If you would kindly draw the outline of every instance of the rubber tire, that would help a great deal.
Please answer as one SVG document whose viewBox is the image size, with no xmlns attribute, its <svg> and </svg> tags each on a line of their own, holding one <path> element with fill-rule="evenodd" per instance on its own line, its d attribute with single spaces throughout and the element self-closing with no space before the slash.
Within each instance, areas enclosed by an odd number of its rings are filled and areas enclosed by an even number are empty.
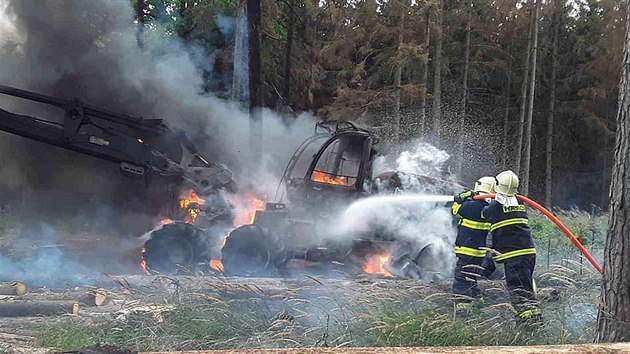
<svg viewBox="0 0 630 354">
<path fill-rule="evenodd" d="M 283 253 L 283 245 L 278 238 L 271 234 L 267 230 L 255 225 L 244 225 L 233 230 L 228 236 L 225 244 L 221 251 L 222 255 L 222 261 L 226 275 L 239 276 L 278 276 L 278 267 L 286 258 Z"/>
<path fill-rule="evenodd" d="M 425 280 L 434 281 L 440 280 L 439 269 L 437 265 L 441 263 L 441 259 L 436 247 L 434 244 L 428 244 L 420 250 L 415 260 L 416 265 L 417 265 L 420 271 L 419 276 L 421 280 Z"/>
<path fill-rule="evenodd" d="M 179 222 L 176 222 L 165 225 L 159 229 L 152 232 L 149 240 L 145 241 L 143 257 L 150 272 L 156 274 L 176 275 L 177 274 L 195 273 L 199 270 L 206 270 L 208 261 L 210 260 L 210 244 L 203 230 L 197 228 L 190 224 Z"/>
</svg>

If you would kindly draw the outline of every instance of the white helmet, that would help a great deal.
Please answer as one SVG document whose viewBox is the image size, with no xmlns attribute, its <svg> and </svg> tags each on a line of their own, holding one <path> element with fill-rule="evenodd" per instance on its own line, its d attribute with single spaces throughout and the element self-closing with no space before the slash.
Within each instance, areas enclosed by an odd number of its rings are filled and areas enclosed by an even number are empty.
<svg viewBox="0 0 630 354">
<path fill-rule="evenodd" d="M 495 191 L 506 196 L 512 197 L 516 195 L 519 184 L 519 180 L 516 174 L 513 171 L 509 170 L 499 173 L 496 177 L 496 182 Z"/>
<path fill-rule="evenodd" d="M 482 193 L 489 194 L 494 192 L 495 184 L 496 181 L 494 177 L 485 176 L 478 179 L 475 183 L 475 185 L 473 191 L 476 192 Z"/>
</svg>

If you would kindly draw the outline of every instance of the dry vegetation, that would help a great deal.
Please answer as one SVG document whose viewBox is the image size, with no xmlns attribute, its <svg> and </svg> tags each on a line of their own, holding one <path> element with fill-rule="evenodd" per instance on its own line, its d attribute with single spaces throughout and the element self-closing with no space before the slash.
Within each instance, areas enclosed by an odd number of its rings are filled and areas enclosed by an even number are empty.
<svg viewBox="0 0 630 354">
<path fill-rule="evenodd" d="M 179 350 L 257 348 L 362 346 L 449 346 L 472 345 L 518 345 L 588 343 L 592 338 L 598 290 L 591 286 L 581 286 L 567 276 L 577 274 L 573 268 L 556 266 L 546 273 L 544 282 L 553 282 L 559 293 L 559 299 L 552 295 L 544 303 L 545 327 L 537 329 L 518 327 L 513 319 L 501 281 L 484 281 L 485 303 L 471 316 L 462 318 L 455 315 L 450 301 L 449 282 L 427 283 L 399 279 L 365 278 L 354 280 L 304 278 L 291 280 L 266 279 L 226 280 L 218 278 L 156 278 L 152 284 L 146 284 L 147 278 L 134 285 L 129 285 L 118 310 L 107 313 L 89 313 L 68 317 L 41 328 L 37 336 L 37 346 L 67 349 L 108 343 L 140 350 Z M 128 284 L 134 284 L 137 279 L 130 279 Z M 588 280 L 589 276 L 575 278 Z"/>
</svg>

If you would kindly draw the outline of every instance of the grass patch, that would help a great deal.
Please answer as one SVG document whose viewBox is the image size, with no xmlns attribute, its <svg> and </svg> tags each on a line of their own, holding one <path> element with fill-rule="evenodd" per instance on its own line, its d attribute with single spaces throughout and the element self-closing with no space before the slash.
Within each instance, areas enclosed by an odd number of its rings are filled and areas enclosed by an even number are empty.
<svg viewBox="0 0 630 354">
<path fill-rule="evenodd" d="M 375 346 L 428 346 L 529 345 L 585 343 L 592 339 L 596 317 L 597 289 L 588 291 L 567 291 L 560 301 L 543 304 L 545 326 L 539 330 L 518 327 L 506 305 L 491 299 L 473 316 L 461 318 L 455 316 L 451 305 L 443 300 L 416 300 L 409 294 L 396 294 L 396 299 L 360 300 L 349 296 L 343 304 L 328 296 L 295 299 L 253 298 L 224 301 L 200 295 L 182 302 L 172 311 L 160 317 L 144 314 L 129 315 L 125 318 L 95 320 L 91 318 L 66 319 L 43 330 L 37 337 L 37 345 L 62 350 L 109 344 L 145 351 L 235 349 L 302 347 Z"/>
<path fill-rule="evenodd" d="M 557 264 L 565 265 L 567 260 L 576 262 L 587 263 L 582 258 L 581 254 L 564 234 L 549 220 L 544 215 L 537 211 L 529 211 L 530 226 L 538 253 L 538 259 L 537 264 L 540 266 L 545 266 L 556 263 Z M 579 209 L 563 210 L 556 209 L 553 212 L 571 231 L 589 251 L 595 258 L 601 258 L 603 255 L 608 219 L 608 214 L 593 215 Z M 585 268 L 590 266 L 585 264 Z"/>
<path fill-rule="evenodd" d="M 255 340 L 256 336 L 266 331 L 271 325 L 266 317 L 261 317 L 262 313 L 252 312 L 250 307 L 240 302 L 226 302 L 216 305 L 211 305 L 206 302 L 196 303 L 189 302 L 177 305 L 172 311 L 162 315 L 142 314 L 138 313 L 114 320 L 96 320 L 85 318 L 53 325 L 43 330 L 37 337 L 37 345 L 61 350 L 74 349 L 102 344 L 111 344 L 135 349 L 140 351 L 159 350 L 187 350 L 232 348 L 238 344 L 246 346 L 247 342 Z"/>
<path fill-rule="evenodd" d="M 576 299 L 565 299 L 559 302 L 544 304 L 543 309 L 545 326 L 537 328 L 520 327 L 502 304 L 491 305 L 481 309 L 473 315 L 462 318 L 456 316 L 452 310 L 443 308 L 437 309 L 418 308 L 418 304 L 395 308 L 385 308 L 377 315 L 378 319 L 369 331 L 374 346 L 484 346 L 507 345 L 542 345 L 587 343 L 591 341 L 595 326 L 596 314 L 594 304 L 578 304 Z"/>
</svg>

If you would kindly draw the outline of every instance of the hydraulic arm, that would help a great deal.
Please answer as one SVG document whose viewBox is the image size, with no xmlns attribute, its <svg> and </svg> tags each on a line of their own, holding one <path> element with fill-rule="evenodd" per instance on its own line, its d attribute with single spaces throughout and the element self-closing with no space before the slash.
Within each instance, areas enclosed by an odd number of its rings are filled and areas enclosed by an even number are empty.
<svg viewBox="0 0 630 354">
<path fill-rule="evenodd" d="M 122 171 L 127 174 L 142 176 L 148 173 L 153 173 L 187 182 L 201 194 L 220 188 L 232 190 L 236 188 L 231 171 L 224 165 L 206 160 L 199 154 L 196 147 L 186 136 L 183 131 L 171 131 L 161 119 L 146 119 L 113 112 L 86 104 L 77 99 L 66 100 L 0 85 L 0 93 L 60 108 L 64 111 L 63 119 L 59 122 L 14 113 L 0 108 L 0 130 L 49 144 L 118 163 Z"/>
</svg>

